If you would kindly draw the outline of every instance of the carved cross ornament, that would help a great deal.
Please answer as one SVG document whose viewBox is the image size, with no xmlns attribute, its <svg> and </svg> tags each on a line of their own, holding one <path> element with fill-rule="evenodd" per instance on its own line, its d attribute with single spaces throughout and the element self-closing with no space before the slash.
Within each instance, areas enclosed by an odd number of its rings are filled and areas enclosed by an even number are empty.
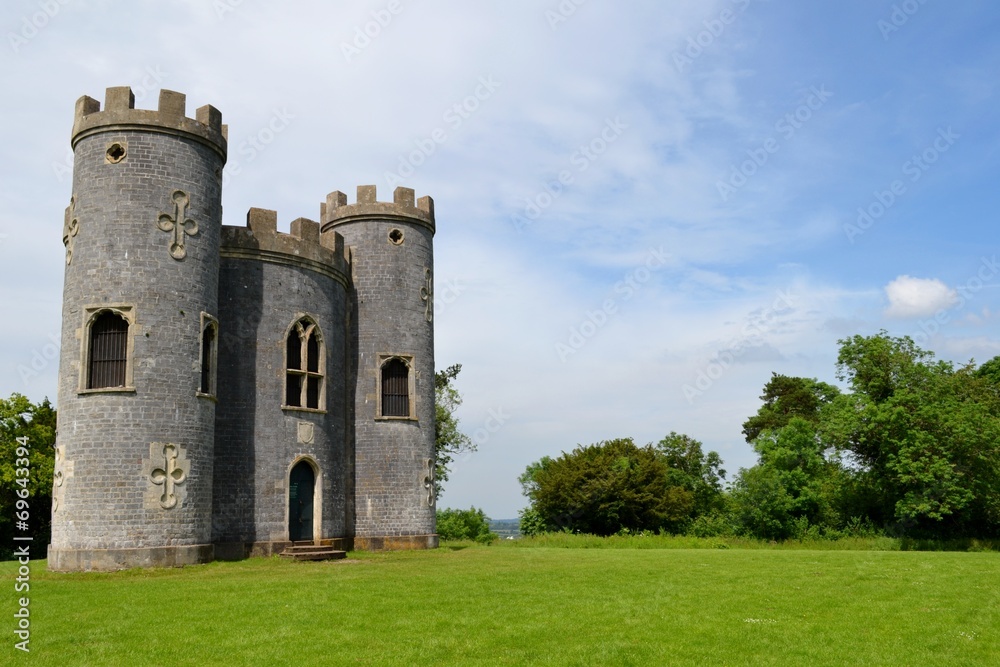
<svg viewBox="0 0 1000 667">
<path fill-rule="evenodd" d="M 177 190 L 172 193 L 172 199 L 174 203 L 174 216 L 164 213 L 160 214 L 156 225 L 161 231 L 173 233 L 169 251 L 171 256 L 178 261 L 186 257 L 185 236 L 195 236 L 198 232 L 198 226 L 197 222 L 186 217 L 186 211 L 190 201 L 189 196 L 182 191 Z"/>
<path fill-rule="evenodd" d="M 429 322 L 433 322 L 433 279 L 431 269 L 425 268 L 425 280 L 424 284 L 420 289 L 420 298 L 425 304 L 425 319 Z"/>
<path fill-rule="evenodd" d="M 79 221 L 75 214 L 75 197 L 71 197 L 70 204 L 65 213 L 63 233 L 63 242 L 66 247 L 66 264 L 70 265 L 72 260 L 73 250 L 75 239 L 79 231 Z"/>
<path fill-rule="evenodd" d="M 57 512 L 61 504 L 65 485 L 68 479 L 72 477 L 74 473 L 74 462 L 65 460 L 65 448 L 58 445 L 55 449 L 53 480 L 52 511 Z"/>
<path fill-rule="evenodd" d="M 151 453 L 153 461 L 153 468 L 149 475 L 150 481 L 157 486 L 162 486 L 162 493 L 159 498 L 160 506 L 164 509 L 171 509 L 179 505 L 179 500 L 175 488 L 186 481 L 190 463 L 184 456 L 184 452 L 178 445 L 170 444 L 153 443 Z"/>
<path fill-rule="evenodd" d="M 435 502 L 435 466 L 434 459 L 426 459 L 425 466 L 425 473 L 423 482 L 426 492 L 427 505 L 433 507 Z"/>
</svg>

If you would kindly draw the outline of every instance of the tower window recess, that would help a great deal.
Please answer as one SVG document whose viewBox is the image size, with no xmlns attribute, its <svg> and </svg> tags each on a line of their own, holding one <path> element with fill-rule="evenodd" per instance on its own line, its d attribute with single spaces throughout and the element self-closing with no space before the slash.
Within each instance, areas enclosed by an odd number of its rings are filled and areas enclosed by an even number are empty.
<svg viewBox="0 0 1000 667">
<path fill-rule="evenodd" d="M 410 368 L 402 359 L 395 357 L 385 362 L 381 368 L 381 417 L 410 417 L 411 402 L 410 397 Z"/>
<path fill-rule="evenodd" d="M 198 395 L 213 397 L 216 395 L 218 321 L 210 315 L 203 312 L 201 318 L 200 363 L 200 371 Z"/>
<path fill-rule="evenodd" d="M 114 142 L 108 146 L 106 153 L 106 161 L 111 164 L 116 164 L 122 161 L 125 157 L 127 152 L 125 146 L 120 142 Z"/>
<path fill-rule="evenodd" d="M 325 352 L 321 335 L 316 324 L 308 319 L 304 318 L 295 323 L 289 332 L 286 341 L 286 372 L 285 407 L 319 409 L 324 405 L 325 391 L 323 370 Z"/>
<path fill-rule="evenodd" d="M 86 387 L 90 389 L 125 387 L 128 355 L 128 343 L 129 323 L 123 316 L 111 311 L 104 311 L 93 320 L 90 329 L 88 357 L 88 379 Z"/>
</svg>

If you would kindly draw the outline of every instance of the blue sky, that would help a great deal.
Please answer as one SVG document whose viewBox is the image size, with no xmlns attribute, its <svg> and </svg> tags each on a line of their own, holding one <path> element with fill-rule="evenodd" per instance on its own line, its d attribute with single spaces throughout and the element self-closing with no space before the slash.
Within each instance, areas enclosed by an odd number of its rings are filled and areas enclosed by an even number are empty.
<svg viewBox="0 0 1000 667">
<path fill-rule="evenodd" d="M 515 478 L 531 460 L 622 435 L 652 443 L 672 431 L 687 433 L 721 453 L 731 474 L 755 460 L 739 431 L 772 371 L 833 381 L 838 338 L 881 330 L 910 335 L 945 360 L 982 362 L 999 353 L 1000 268 L 993 233 L 1000 204 L 996 72 L 1000 71 L 1000 7 L 985 1 L 791 3 L 750 0 L 651 2 L 352 2 L 10 0 L 0 10 L 0 80 L 7 95 L 0 135 L 0 291 L 11 316 L 0 322 L 0 392 L 54 397 L 63 264 L 62 212 L 70 197 L 67 153 L 74 101 L 83 94 L 101 99 L 107 86 L 132 85 L 140 108 L 154 108 L 160 87 L 187 93 L 189 110 L 213 103 L 230 127 L 224 223 L 242 224 L 249 206 L 277 209 L 281 228 L 299 216 L 315 218 L 326 193 L 374 182 L 384 200 L 398 183 L 435 198 L 438 223 L 436 240 L 437 366 L 463 363 L 461 422 L 480 450 L 457 462 L 441 506 L 482 507 L 493 518 L 513 517 L 524 502 Z"/>
</svg>

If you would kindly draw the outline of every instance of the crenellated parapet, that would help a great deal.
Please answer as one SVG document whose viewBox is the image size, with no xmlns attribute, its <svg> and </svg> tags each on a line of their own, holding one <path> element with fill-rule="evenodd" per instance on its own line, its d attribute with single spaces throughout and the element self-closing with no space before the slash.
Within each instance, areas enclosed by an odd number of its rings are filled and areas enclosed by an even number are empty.
<svg viewBox="0 0 1000 667">
<path fill-rule="evenodd" d="M 415 192 L 412 188 L 397 187 L 394 192 L 393 202 L 378 202 L 376 196 L 376 186 L 372 185 L 357 186 L 357 203 L 348 205 L 346 194 L 336 190 L 327 196 L 326 202 L 321 203 L 321 215 L 322 227 L 324 231 L 332 229 L 337 225 L 364 220 L 396 220 L 415 223 L 425 226 L 434 234 L 435 228 L 434 202 L 431 197 L 425 196 L 415 201 Z"/>
<path fill-rule="evenodd" d="M 340 234 L 332 231 L 321 233 L 319 223 L 302 217 L 291 222 L 290 234 L 277 232 L 277 213 L 271 210 L 252 208 L 247 213 L 247 227 L 223 226 L 220 252 L 222 257 L 249 259 L 280 264 L 297 266 L 332 277 L 347 287 L 350 279 L 350 261 L 345 251 L 344 239 Z"/>
<path fill-rule="evenodd" d="M 197 108 L 194 119 L 186 117 L 186 98 L 184 94 L 168 90 L 161 90 L 157 110 L 135 109 L 135 97 L 130 87 L 107 87 L 103 111 L 99 101 L 87 96 L 79 98 L 76 105 L 71 144 L 75 150 L 79 141 L 98 132 L 138 130 L 188 137 L 207 145 L 217 152 L 226 161 L 228 127 L 222 123 L 221 112 L 213 106 L 207 105 Z"/>
</svg>

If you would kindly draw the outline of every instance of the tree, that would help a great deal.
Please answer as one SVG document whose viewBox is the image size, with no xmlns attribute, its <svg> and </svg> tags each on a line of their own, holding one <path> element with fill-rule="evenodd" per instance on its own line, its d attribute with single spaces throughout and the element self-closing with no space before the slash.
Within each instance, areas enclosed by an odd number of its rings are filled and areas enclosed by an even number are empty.
<svg viewBox="0 0 1000 667">
<path fill-rule="evenodd" d="M 800 417 L 815 424 L 819 419 L 821 408 L 841 393 L 837 387 L 817 380 L 798 377 L 793 377 L 772 373 L 772 377 L 765 386 L 761 399 L 764 403 L 755 415 L 743 423 L 743 432 L 748 443 L 752 443 L 764 430 L 773 430 L 782 428 L 794 417 Z"/>
<path fill-rule="evenodd" d="M 826 530 L 839 528 L 840 518 L 837 511 L 840 468 L 839 461 L 827 459 L 824 455 L 824 447 L 817 434 L 815 425 L 803 417 L 793 416 L 782 428 L 762 431 L 751 444 L 759 457 L 759 463 L 748 470 L 741 470 L 733 491 L 733 499 L 739 522 L 748 533 L 766 539 L 782 539 L 794 536 L 806 527 L 813 526 Z"/>
<path fill-rule="evenodd" d="M 13 536 L 17 534 L 32 536 L 35 544 L 47 544 L 50 538 L 52 481 L 53 477 L 56 413 L 47 399 L 36 405 L 20 394 L 15 393 L 8 399 L 0 399 L 0 555 L 12 552 Z M 16 522 L 20 521 L 16 512 L 27 511 L 28 532 L 19 529 Z M 18 474 L 20 469 L 29 471 L 27 477 Z M 28 449 L 28 457 L 21 456 L 23 449 Z M 27 491 L 27 498 L 22 498 L 23 490 Z M 17 500 L 26 501 L 19 506 Z"/>
<path fill-rule="evenodd" d="M 462 368 L 461 364 L 456 364 L 435 373 L 435 475 L 434 484 L 435 498 L 439 497 L 443 490 L 443 484 L 449 479 L 450 467 L 456 456 L 476 451 L 476 446 L 468 436 L 460 431 L 458 418 L 454 413 L 462 402 L 461 396 L 452 384 Z"/>
<path fill-rule="evenodd" d="M 980 366 L 975 372 L 975 377 L 985 380 L 990 384 L 996 387 L 1000 388 L 1000 356 L 996 356 L 991 359 Z"/>
<path fill-rule="evenodd" d="M 909 337 L 895 338 L 883 331 L 876 335 L 842 340 L 837 367 L 839 377 L 849 382 L 854 393 L 834 400 L 820 430 L 823 440 L 852 455 L 878 503 L 874 511 L 896 522 L 894 526 L 904 533 L 933 536 L 994 536 L 1000 533 L 1000 398 L 992 381 L 994 363 L 978 374 L 971 364 L 957 369 L 950 363 L 933 360 L 933 354 L 917 347 Z"/>
<path fill-rule="evenodd" d="M 763 402 L 757 413 L 743 423 L 743 434 L 759 456 L 757 465 L 740 471 L 734 484 L 731 497 L 736 524 L 745 532 L 764 539 L 782 539 L 793 536 L 809 525 L 832 529 L 839 520 L 834 508 L 837 503 L 835 479 L 840 473 L 839 462 L 827 460 L 823 446 L 816 433 L 816 425 L 820 422 L 824 409 L 841 393 L 837 387 L 818 380 L 772 373 L 760 397 Z"/>
<path fill-rule="evenodd" d="M 530 537 L 543 534 L 549 530 L 545 521 L 541 516 L 534 508 L 529 506 L 520 510 L 518 514 L 519 518 L 519 531 L 521 535 Z"/>
<path fill-rule="evenodd" d="M 543 530 L 564 530 L 608 536 L 624 529 L 631 531 L 656 530 L 679 531 L 697 512 L 700 504 L 711 505 L 712 494 L 721 490 L 718 454 L 702 455 L 700 443 L 686 436 L 672 433 L 656 447 L 649 445 L 638 448 L 630 438 L 620 438 L 577 448 L 556 458 L 547 457 L 529 465 L 519 480 L 532 505 L 521 513 L 522 532 L 533 535 Z"/>
<path fill-rule="evenodd" d="M 437 532 L 441 539 L 450 540 L 472 540 L 482 543 L 489 543 L 498 539 L 497 535 L 490 530 L 490 518 L 482 510 L 472 507 L 468 510 L 446 509 L 437 511 Z"/>
<path fill-rule="evenodd" d="M 544 455 L 541 459 L 528 465 L 525 471 L 517 478 L 522 488 L 522 494 L 531 499 L 540 487 L 537 478 L 541 470 L 547 467 L 553 463 L 553 458 Z M 522 535 L 531 536 L 542 534 L 549 530 L 546 520 L 533 506 L 519 509 L 519 530 Z"/>
<path fill-rule="evenodd" d="M 720 508 L 723 502 L 722 485 L 726 472 L 721 468 L 722 460 L 717 452 L 703 453 L 702 443 L 686 435 L 672 432 L 656 444 L 655 448 L 667 466 L 668 479 L 673 486 L 683 487 L 692 493 L 694 500 L 692 515 L 706 513 Z"/>
<path fill-rule="evenodd" d="M 908 336 L 893 338 L 883 329 L 879 334 L 867 337 L 856 335 L 852 338 L 839 340 L 840 348 L 836 367 L 838 379 L 848 381 L 855 394 L 860 394 L 877 403 L 885 402 L 897 391 L 906 389 L 917 390 L 926 379 L 928 370 L 927 362 L 933 358 L 933 353 L 919 349 Z"/>
<path fill-rule="evenodd" d="M 749 469 L 741 469 L 734 483 L 732 492 L 733 508 L 736 520 L 741 530 L 755 537 L 772 540 L 785 539 L 793 534 L 793 516 L 791 510 L 792 501 L 782 483 L 776 470 L 769 467 L 757 465 Z"/>
<path fill-rule="evenodd" d="M 985 391 L 995 396 L 1000 397 L 1000 356 L 996 356 L 981 365 L 974 373 L 975 377 L 983 383 L 983 387 Z"/>
<path fill-rule="evenodd" d="M 539 485 L 538 477 L 541 472 L 553 464 L 553 458 L 544 455 L 541 459 L 528 465 L 524 473 L 519 476 L 518 480 L 521 485 L 523 495 L 531 498 L 534 493 L 538 491 Z"/>
<path fill-rule="evenodd" d="M 919 348 L 909 337 L 893 337 L 882 331 L 873 336 L 855 336 L 840 340 L 836 376 L 849 385 L 849 394 L 817 380 L 774 375 L 765 387 L 759 412 L 744 423 L 744 434 L 759 456 L 758 465 L 739 473 L 730 498 L 739 524 L 750 534 L 775 539 L 798 535 L 805 530 L 835 531 L 854 525 L 878 525 L 896 534 L 930 537 L 994 537 L 1000 534 L 1000 356 L 976 369 L 972 363 L 958 368 Z"/>
</svg>

